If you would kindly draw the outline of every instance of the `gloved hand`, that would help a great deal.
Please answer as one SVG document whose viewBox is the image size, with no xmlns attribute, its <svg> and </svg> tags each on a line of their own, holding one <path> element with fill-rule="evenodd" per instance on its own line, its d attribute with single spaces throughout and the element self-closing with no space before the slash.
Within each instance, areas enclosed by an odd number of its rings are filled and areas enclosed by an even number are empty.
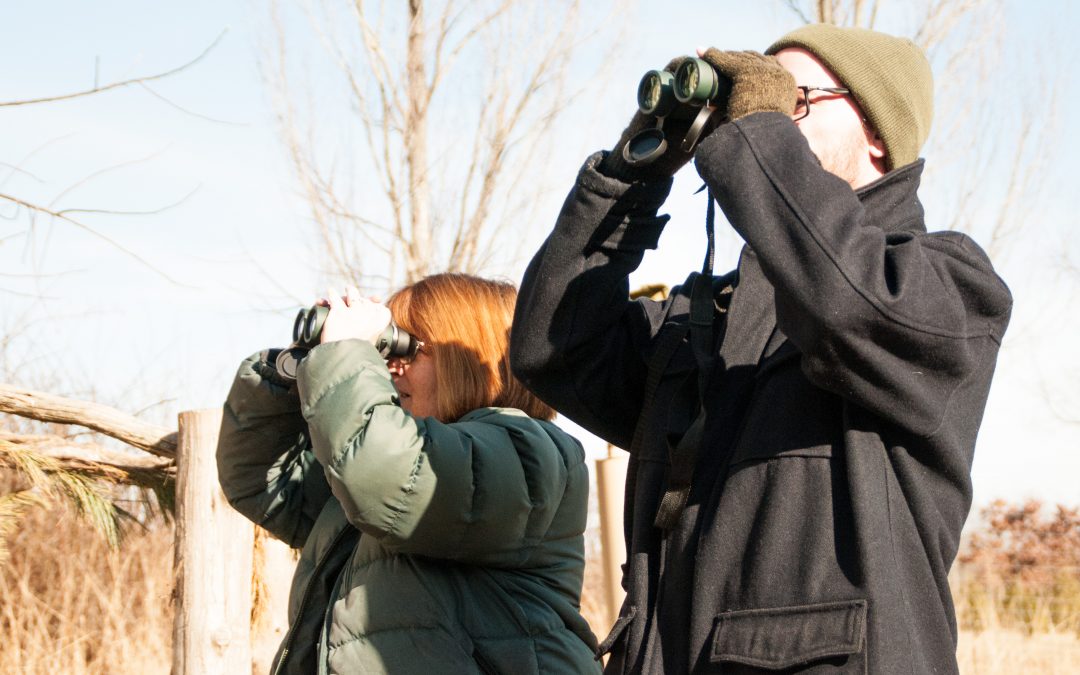
<svg viewBox="0 0 1080 675">
<path fill-rule="evenodd" d="M 728 101 L 725 119 L 732 122 L 755 112 L 779 112 L 790 116 L 794 110 L 799 95 L 793 75 L 781 66 L 774 56 L 766 56 L 753 51 L 721 51 L 710 47 L 700 57 L 732 81 L 732 91 Z"/>
<path fill-rule="evenodd" d="M 669 117 L 664 120 L 663 131 L 667 144 L 666 152 L 659 158 L 648 165 L 632 167 L 623 159 L 623 149 L 630 139 L 644 129 L 655 127 L 657 118 L 637 111 L 613 148 L 599 165 L 598 170 L 605 175 L 629 182 L 637 180 L 664 178 L 672 176 L 693 157 L 693 153 L 683 153 L 680 148 L 683 138 L 689 130 L 694 119 L 684 119 L 676 120 Z M 687 56 L 674 58 L 663 69 L 674 73 Z M 712 123 L 705 130 L 706 134 L 716 124 Z"/>
</svg>

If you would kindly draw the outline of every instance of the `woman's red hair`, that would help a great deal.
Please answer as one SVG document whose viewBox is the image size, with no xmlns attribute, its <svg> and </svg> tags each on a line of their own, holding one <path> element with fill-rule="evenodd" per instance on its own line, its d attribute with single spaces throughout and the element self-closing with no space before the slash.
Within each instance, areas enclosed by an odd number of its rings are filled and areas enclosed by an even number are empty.
<svg viewBox="0 0 1080 675">
<path fill-rule="evenodd" d="M 510 372 L 508 343 L 517 292 L 512 284 L 459 273 L 446 273 L 429 276 L 394 293 L 387 304 L 397 325 L 424 342 L 424 351 L 433 358 L 437 381 L 436 416 L 443 421 L 455 421 L 469 411 L 484 407 L 518 408 L 533 418 L 551 420 L 556 412 L 531 393 Z"/>
</svg>

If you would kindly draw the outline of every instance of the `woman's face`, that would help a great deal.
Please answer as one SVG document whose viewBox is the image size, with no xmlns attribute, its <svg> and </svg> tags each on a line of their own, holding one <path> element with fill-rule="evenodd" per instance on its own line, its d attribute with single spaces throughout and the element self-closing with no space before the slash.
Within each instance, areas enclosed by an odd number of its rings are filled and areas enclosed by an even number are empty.
<svg viewBox="0 0 1080 675">
<path fill-rule="evenodd" d="M 388 367 L 392 376 L 393 383 L 399 394 L 401 407 L 415 417 L 435 417 L 437 412 L 436 397 L 437 388 L 435 367 L 432 357 L 421 348 L 411 361 L 393 358 L 388 361 Z"/>
</svg>

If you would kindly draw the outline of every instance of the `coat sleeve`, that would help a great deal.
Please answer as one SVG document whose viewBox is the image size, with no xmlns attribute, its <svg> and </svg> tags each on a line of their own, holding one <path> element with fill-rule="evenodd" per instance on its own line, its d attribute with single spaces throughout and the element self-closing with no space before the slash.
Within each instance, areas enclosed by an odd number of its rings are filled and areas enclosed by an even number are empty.
<svg viewBox="0 0 1080 675">
<path fill-rule="evenodd" d="M 593 433 L 620 447 L 628 448 L 636 419 L 641 407 L 650 341 L 659 330 L 665 310 L 663 304 L 648 300 L 629 301 L 629 274 L 638 267 L 646 249 L 654 249 L 668 217 L 656 214 L 671 187 L 671 179 L 630 185 L 603 175 L 595 169 L 603 154 L 597 153 L 586 161 L 560 212 L 555 228 L 529 264 L 519 292 L 511 337 L 511 361 L 514 374 L 545 402 Z"/>
<path fill-rule="evenodd" d="M 401 408 L 386 365 L 372 346 L 360 340 L 345 340 L 316 347 L 301 365 L 298 379 L 304 415 L 311 429 L 314 451 L 327 470 L 330 486 L 352 524 L 393 551 L 493 566 L 526 566 L 532 548 L 550 533 L 551 522 L 567 495 L 568 485 L 586 486 L 588 482 L 572 472 L 584 471 L 582 449 L 576 444 L 577 458 L 570 457 L 545 433 L 541 424 L 517 411 L 502 411 L 488 419 L 445 424 L 430 418 L 415 418 Z"/>
<path fill-rule="evenodd" d="M 243 360 L 225 403 L 216 456 L 221 487 L 230 504 L 239 512 L 294 548 L 303 546 L 315 520 L 330 496 L 330 490 L 322 468 L 311 451 L 306 426 L 300 411 L 299 398 L 295 391 L 275 383 L 275 373 L 270 363 L 274 351 L 264 351 Z"/>
<path fill-rule="evenodd" d="M 699 145 L 695 164 L 732 225 L 757 254 L 765 274 L 774 287 L 778 327 L 803 352 L 802 368 L 813 383 L 922 436 L 931 435 L 940 425 L 951 398 L 963 381 L 995 354 L 1008 321 L 1012 298 L 981 249 L 965 236 L 955 233 L 929 235 L 922 231 L 921 220 L 908 231 L 888 234 L 869 219 L 858 197 L 845 182 L 823 169 L 798 129 L 785 115 L 761 112 L 720 127 Z M 896 178 L 918 181 L 917 167 L 912 167 Z"/>
</svg>

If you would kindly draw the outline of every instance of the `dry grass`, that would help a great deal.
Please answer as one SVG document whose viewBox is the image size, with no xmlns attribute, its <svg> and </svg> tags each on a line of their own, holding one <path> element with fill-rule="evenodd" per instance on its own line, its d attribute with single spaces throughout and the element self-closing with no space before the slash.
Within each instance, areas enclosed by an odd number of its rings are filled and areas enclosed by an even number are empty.
<svg viewBox="0 0 1080 675">
<path fill-rule="evenodd" d="M 961 568 L 953 593 L 961 625 L 957 655 L 961 674 L 967 675 L 1014 675 L 1022 673 L 1038 673 L 1042 675 L 1074 675 L 1080 672 L 1080 632 L 1064 628 L 1078 620 L 1077 606 L 1061 597 L 1030 595 L 1022 598 L 1006 593 L 1003 588 L 981 585 L 973 574 Z M 602 593 L 601 563 L 598 556 L 591 556 L 587 562 L 585 587 L 582 599 L 582 611 L 600 640 L 604 639 L 610 627 L 603 604 Z M 1071 614 L 1061 611 L 1064 606 L 1072 606 Z"/>
<path fill-rule="evenodd" d="M 0 672 L 33 675 L 49 673 L 82 674 L 168 673 L 171 659 L 172 527 L 158 522 L 150 530 L 130 529 L 121 551 L 110 551 L 100 538 L 64 509 L 48 511 L 38 508 L 28 515 L 10 541 L 11 558 L 0 570 Z M 1080 673 L 1080 581 L 1075 574 L 1027 573 L 1027 578 L 1057 580 L 1047 586 L 1010 586 L 1002 579 L 994 580 L 972 562 L 959 566 L 953 580 L 961 631 L 958 654 L 962 674 L 1028 673 Z M 600 639 L 608 632 L 608 622 L 603 601 L 598 531 L 594 528 L 588 532 L 586 577 L 581 609 Z"/>
<path fill-rule="evenodd" d="M 961 630 L 957 653 L 961 673 L 973 675 L 1014 675 L 1024 673 L 1044 675 L 1074 675 L 1080 672 L 1080 641 L 1075 634 L 1029 634 L 1014 630 L 997 629 L 978 632 Z"/>
<path fill-rule="evenodd" d="M 598 525 L 591 521 L 592 526 L 586 533 L 586 563 L 583 590 L 581 601 L 581 611 L 599 640 L 603 640 L 607 633 L 610 626 L 604 593 L 604 574 L 600 541 L 600 534 Z"/>
<path fill-rule="evenodd" d="M 1080 673 L 1080 510 L 1061 507 L 1047 509 L 1037 502 L 1014 504 L 998 501 L 979 513 L 980 525 L 950 576 L 960 630 L 957 656 L 962 674 L 1036 673 L 1051 675 Z M 603 601 L 602 570 L 598 544 L 587 547 L 588 556 L 581 610 L 601 640 L 611 627 Z M 591 542 L 599 542 L 599 531 L 593 528 L 587 535 Z"/>
<path fill-rule="evenodd" d="M 62 673 L 66 675 L 169 673 L 171 658 L 172 527 L 160 523 L 147 530 L 131 528 L 120 551 L 110 550 L 101 537 L 64 508 L 46 510 L 37 508 L 20 522 L 16 534 L 9 540 L 11 557 L 0 572 L 0 672 L 30 675 Z"/>
</svg>

